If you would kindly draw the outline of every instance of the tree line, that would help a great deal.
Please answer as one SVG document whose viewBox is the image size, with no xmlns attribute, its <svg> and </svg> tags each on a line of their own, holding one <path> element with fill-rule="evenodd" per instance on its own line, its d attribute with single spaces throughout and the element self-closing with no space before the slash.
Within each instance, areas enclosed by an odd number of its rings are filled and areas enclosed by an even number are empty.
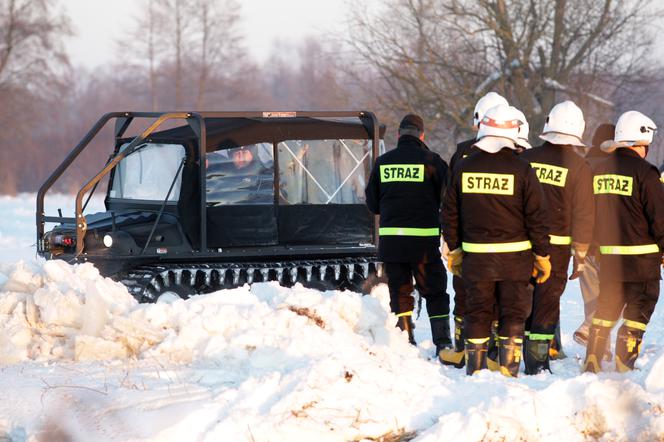
<svg viewBox="0 0 664 442">
<path fill-rule="evenodd" d="M 0 194 L 34 191 L 102 114 L 114 110 L 149 110 L 372 109 L 388 127 L 388 142 L 394 142 L 396 122 L 404 112 L 418 112 L 426 119 L 429 146 L 448 158 L 457 142 L 472 134 L 472 112 L 476 100 L 490 90 L 498 91 L 528 116 L 534 142 L 550 108 L 559 100 L 572 98 L 586 113 L 588 141 L 596 124 L 612 120 L 623 111 L 635 107 L 664 124 L 664 112 L 657 104 L 664 90 L 654 43 L 658 14 L 656 1 L 572 0 L 388 0 L 353 8 L 338 34 L 305 39 L 294 45 L 275 45 L 264 63 L 252 59 L 241 29 L 242 7 L 238 0 L 140 0 L 140 10 L 122 31 L 112 62 L 93 70 L 70 66 L 64 43 L 74 32 L 59 0 L 0 0 L 0 147 Z M 79 159 L 57 190 L 73 191 L 101 167 L 108 157 L 113 136 L 110 130 Z M 656 145 L 650 157 L 657 165 L 664 157 Z"/>
</svg>

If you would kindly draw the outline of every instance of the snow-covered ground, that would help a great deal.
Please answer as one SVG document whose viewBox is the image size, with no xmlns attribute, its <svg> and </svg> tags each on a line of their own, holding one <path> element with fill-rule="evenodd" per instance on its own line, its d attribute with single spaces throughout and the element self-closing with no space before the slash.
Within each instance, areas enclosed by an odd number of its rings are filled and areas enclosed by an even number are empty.
<svg viewBox="0 0 664 442">
<path fill-rule="evenodd" d="M 562 301 L 562 331 L 567 360 L 552 362 L 553 374 L 508 379 L 487 371 L 471 378 L 430 358 L 433 352 L 425 313 L 417 322 L 418 349 L 411 347 L 393 326 L 396 320 L 387 310 L 387 287 L 377 287 L 371 297 L 347 292 L 320 292 L 297 286 L 289 290 L 269 282 L 184 300 L 166 300 L 154 305 L 138 305 L 121 285 L 101 277 L 91 264 L 72 266 L 60 261 L 45 262 L 34 259 L 34 195 L 23 195 L 18 198 L 0 198 L 0 368 L 0 440 L 155 441 L 407 440 L 430 441 L 559 440 L 664 440 L 664 325 L 659 305 L 645 338 L 644 350 L 633 373 L 580 374 L 580 360 L 585 350 L 571 340 L 571 333 L 583 317 L 578 281 L 570 283 Z M 67 216 L 71 198 L 55 196 L 49 214 L 60 205 Z"/>
</svg>

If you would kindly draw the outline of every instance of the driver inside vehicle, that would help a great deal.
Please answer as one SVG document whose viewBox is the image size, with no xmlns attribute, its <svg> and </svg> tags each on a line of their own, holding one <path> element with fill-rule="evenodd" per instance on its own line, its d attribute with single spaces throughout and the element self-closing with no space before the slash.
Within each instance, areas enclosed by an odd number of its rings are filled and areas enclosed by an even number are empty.
<svg viewBox="0 0 664 442">
<path fill-rule="evenodd" d="M 207 178 L 207 197 L 208 205 L 243 204 L 272 204 L 274 200 L 273 180 L 274 174 L 274 163 L 272 153 L 272 145 L 268 143 L 257 144 L 215 151 L 207 154 L 206 158 Z"/>
</svg>

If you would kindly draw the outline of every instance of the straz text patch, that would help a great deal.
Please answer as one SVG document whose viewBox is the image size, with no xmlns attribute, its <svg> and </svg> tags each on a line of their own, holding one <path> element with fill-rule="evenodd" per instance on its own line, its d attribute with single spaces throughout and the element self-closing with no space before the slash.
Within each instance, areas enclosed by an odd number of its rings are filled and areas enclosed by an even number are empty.
<svg viewBox="0 0 664 442">
<path fill-rule="evenodd" d="M 535 169 L 538 180 L 542 183 L 548 184 L 561 187 L 565 186 L 568 170 L 567 168 L 541 163 L 531 163 L 531 166 Z"/>
<path fill-rule="evenodd" d="M 462 193 L 476 193 L 485 194 L 508 195 L 514 195 L 514 175 L 510 174 L 482 173 L 462 172 Z"/>
<path fill-rule="evenodd" d="M 632 196 L 633 186 L 633 177 L 613 174 L 607 174 L 605 175 L 598 175 L 593 177 L 593 184 L 594 194 L 614 194 L 628 196 Z"/>
<path fill-rule="evenodd" d="M 391 164 L 389 165 L 380 165 L 380 175 L 382 183 L 389 182 L 424 182 L 424 164 Z"/>
</svg>

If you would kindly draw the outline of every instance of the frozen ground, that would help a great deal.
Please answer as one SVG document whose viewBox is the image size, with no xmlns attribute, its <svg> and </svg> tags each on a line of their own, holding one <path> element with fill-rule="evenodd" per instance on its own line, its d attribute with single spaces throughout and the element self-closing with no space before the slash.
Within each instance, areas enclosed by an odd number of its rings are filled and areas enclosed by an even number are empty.
<svg viewBox="0 0 664 442">
<path fill-rule="evenodd" d="M 648 330 L 638 371 L 624 375 L 609 371 L 600 375 L 578 374 L 583 350 L 570 339 L 571 333 L 583 317 L 578 282 L 571 283 L 563 298 L 563 340 L 569 359 L 553 362 L 554 373 L 509 380 L 489 371 L 468 379 L 463 371 L 441 366 L 428 358 L 432 353 L 426 314 L 417 322 L 418 349 L 405 344 L 405 337 L 392 327 L 396 319 L 387 312 L 385 286 L 364 297 L 348 292 L 318 292 L 297 286 L 289 290 L 272 284 L 262 284 L 196 297 L 187 301 L 173 300 L 151 305 L 137 305 L 122 286 L 101 277 L 91 265 L 70 266 L 60 261 L 45 262 L 34 259 L 34 195 L 23 195 L 19 198 L 0 198 L 0 425 L 0 440 L 167 441 L 395 440 L 413 438 L 418 441 L 569 440 L 664 440 L 664 327 L 660 305 Z M 56 197 L 49 213 L 60 205 L 67 210 L 71 205 L 66 197 Z"/>
</svg>

